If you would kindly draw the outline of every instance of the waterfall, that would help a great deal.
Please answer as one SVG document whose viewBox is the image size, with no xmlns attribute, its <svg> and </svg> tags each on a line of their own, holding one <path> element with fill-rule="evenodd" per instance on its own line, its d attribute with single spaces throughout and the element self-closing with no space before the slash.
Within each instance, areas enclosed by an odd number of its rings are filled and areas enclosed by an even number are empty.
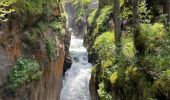
<svg viewBox="0 0 170 100">
<path fill-rule="evenodd" d="M 91 75 L 91 66 L 93 66 L 89 63 L 88 62 L 88 54 L 86 49 L 83 45 L 83 39 L 79 38 L 77 38 L 73 35 L 72 34 L 70 48 L 69 50 L 73 61 L 71 68 L 68 70 L 67 70 L 63 79 L 63 86 L 61 91 L 60 100 L 90 100 L 89 86 L 89 82 Z"/>
</svg>

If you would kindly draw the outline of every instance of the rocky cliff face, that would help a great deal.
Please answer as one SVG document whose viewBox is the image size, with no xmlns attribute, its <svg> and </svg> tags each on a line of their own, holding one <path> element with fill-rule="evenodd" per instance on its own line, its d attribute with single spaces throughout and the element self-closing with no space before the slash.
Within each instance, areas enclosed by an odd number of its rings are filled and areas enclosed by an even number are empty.
<svg viewBox="0 0 170 100">
<path fill-rule="evenodd" d="M 66 38 L 70 38 L 69 36 L 65 36 L 65 39 L 60 36 L 59 37 L 59 33 L 49 28 L 45 31 L 42 33 L 42 37 L 50 38 L 55 41 L 55 49 L 54 53 L 51 58 L 49 58 L 48 53 L 46 49 L 46 40 L 41 39 L 37 39 L 35 43 L 30 45 L 29 43 L 29 45 L 25 43 L 25 39 L 23 35 L 30 28 L 26 29 L 22 27 L 24 26 L 19 25 L 21 24 L 17 18 L 12 17 L 14 18 L 5 23 L 1 23 L 0 28 L 0 81 L 0 100 L 58 100 L 59 98 L 60 91 L 62 86 L 62 79 L 63 71 L 65 56 L 65 52 L 69 52 L 65 48 L 65 47 L 69 48 L 69 41 L 65 42 Z M 12 67 L 15 65 L 16 61 L 19 57 L 24 57 L 33 59 L 37 60 L 40 65 L 40 69 L 42 72 L 42 74 L 39 80 L 23 83 L 25 84 L 21 86 L 14 92 L 16 93 L 10 92 L 9 92 L 7 88 L 8 80 L 7 76 Z M 67 43 L 66 45 L 64 44 Z"/>
</svg>

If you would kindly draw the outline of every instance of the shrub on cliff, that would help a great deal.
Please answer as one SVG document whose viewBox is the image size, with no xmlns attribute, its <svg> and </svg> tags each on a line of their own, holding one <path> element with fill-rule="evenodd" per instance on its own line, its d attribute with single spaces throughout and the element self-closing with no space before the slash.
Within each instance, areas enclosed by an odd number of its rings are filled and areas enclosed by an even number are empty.
<svg viewBox="0 0 170 100">
<path fill-rule="evenodd" d="M 0 3 L 0 22 L 2 21 L 6 21 L 8 17 L 9 14 L 14 13 L 15 13 L 16 16 L 17 14 L 18 19 L 21 21 L 23 26 L 26 25 L 30 25 L 34 23 L 38 19 L 42 18 L 47 19 L 53 14 L 53 10 L 56 9 L 60 1 L 58 0 L 1 0 Z"/>
<path fill-rule="evenodd" d="M 8 89 L 11 91 L 16 91 L 16 89 L 28 82 L 35 80 L 38 80 L 40 77 L 42 73 L 40 70 L 40 66 L 38 62 L 34 60 L 30 59 L 20 58 L 20 60 L 19 58 L 14 66 L 13 66 L 8 75 Z"/>
<path fill-rule="evenodd" d="M 46 0 L 15 0 L 16 2 L 14 5 L 14 9 L 15 9 L 17 13 L 22 14 L 28 13 L 29 14 L 35 16 L 35 15 L 39 15 L 46 12 L 47 13 L 51 13 L 50 11 L 52 10 L 49 8 L 54 8 L 59 2 L 59 0 L 54 0 L 50 1 Z"/>
</svg>

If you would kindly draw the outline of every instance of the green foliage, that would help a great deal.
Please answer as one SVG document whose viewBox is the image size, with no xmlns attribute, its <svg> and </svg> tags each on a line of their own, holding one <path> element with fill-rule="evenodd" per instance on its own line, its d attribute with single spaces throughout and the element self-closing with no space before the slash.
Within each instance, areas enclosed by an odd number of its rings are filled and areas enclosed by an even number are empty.
<svg viewBox="0 0 170 100">
<path fill-rule="evenodd" d="M 109 22 L 111 18 L 110 19 L 110 15 L 113 11 L 112 6 L 107 6 L 101 9 L 99 17 L 98 17 L 96 22 L 97 26 L 96 24 L 96 29 L 95 29 L 97 33 L 101 33 L 100 34 L 107 31 L 109 27 L 108 22 Z"/>
<path fill-rule="evenodd" d="M 42 33 L 47 30 L 48 26 L 48 24 L 42 21 L 39 22 L 35 25 L 31 27 L 26 31 L 24 32 L 23 36 L 24 40 L 27 44 L 31 44 L 32 45 L 39 41 L 41 38 L 42 40 Z"/>
<path fill-rule="evenodd" d="M 110 15 L 113 11 L 113 10 L 112 6 L 106 6 L 102 8 L 94 11 L 93 12 L 89 17 L 88 19 L 90 26 L 92 25 L 95 29 L 94 28 L 95 33 L 101 34 L 102 33 L 107 31 L 109 27 L 108 21 L 109 22 L 111 18 L 110 19 Z M 99 16 L 96 16 L 97 15 Z"/>
<path fill-rule="evenodd" d="M 110 80 L 113 85 L 115 85 L 117 83 L 118 77 L 118 72 L 115 72 L 111 75 Z"/>
<path fill-rule="evenodd" d="M 93 47 L 98 55 L 99 59 L 100 62 L 102 67 L 105 68 L 106 68 L 112 65 L 114 60 L 115 60 L 114 55 L 115 46 L 114 41 L 114 33 L 110 32 L 106 32 L 104 33 L 98 37 L 96 39 Z"/>
<path fill-rule="evenodd" d="M 163 40 L 166 35 L 165 29 L 163 24 L 159 23 L 154 23 L 153 25 L 151 24 L 141 24 L 140 27 L 140 34 L 138 38 L 139 42 L 140 45 L 140 43 L 143 44 L 145 49 L 150 51 L 154 50 L 156 45 L 157 45 L 157 42 L 158 41 L 159 41 Z M 157 40 L 156 42 L 155 40 L 156 40 Z"/>
<path fill-rule="evenodd" d="M 43 9 L 42 4 L 43 4 L 42 0 L 27 0 L 29 1 L 23 0 L 17 0 L 16 4 L 14 9 L 18 12 L 16 13 L 25 14 L 27 12 L 31 15 L 38 15 L 42 13 L 43 11 Z"/>
<path fill-rule="evenodd" d="M 7 20 L 6 15 L 10 14 L 14 12 L 18 14 L 21 18 L 19 19 L 22 21 L 27 19 L 28 18 L 29 20 L 31 16 L 33 18 L 38 17 L 44 15 L 44 17 L 52 14 L 53 8 L 56 8 L 58 6 L 59 0 L 1 0 L 0 3 L 0 21 L 3 22 L 1 21 L 5 21 Z"/>
<path fill-rule="evenodd" d="M 14 9 L 20 14 L 25 14 L 27 13 L 34 16 L 39 15 L 41 15 L 43 13 L 51 13 L 50 8 L 53 8 L 54 4 L 56 7 L 59 2 L 58 0 L 54 0 L 50 1 L 46 0 L 16 0 L 16 5 L 15 3 Z"/>
<path fill-rule="evenodd" d="M 24 35 L 23 38 L 24 36 L 24 41 L 29 44 L 34 44 L 39 41 L 39 40 L 44 38 L 43 36 L 43 32 L 47 31 L 49 28 L 56 32 L 56 33 L 60 33 L 59 36 L 63 37 L 65 33 L 65 26 L 61 20 L 62 19 L 55 19 L 55 20 L 51 22 L 47 22 L 41 21 L 36 23 L 34 26 L 30 27 L 28 31 L 25 31 L 23 35 Z"/>
<path fill-rule="evenodd" d="M 126 65 L 134 64 L 136 61 L 136 56 L 135 58 L 136 50 L 134 44 L 134 40 L 132 35 L 128 35 L 130 36 L 122 36 L 121 41 L 121 49 L 120 47 L 121 50 L 120 55 L 116 55 L 119 56 L 117 58 L 119 62 L 119 65 L 123 66 L 123 64 Z"/>
<path fill-rule="evenodd" d="M 131 34 L 127 36 L 122 35 L 121 42 L 121 47 L 119 47 L 120 53 L 116 55 L 115 51 L 114 34 L 115 33 L 107 32 L 109 30 L 107 25 L 109 18 L 105 16 L 109 16 L 110 10 L 105 7 L 96 10 L 92 12 L 88 19 L 89 24 L 88 37 L 87 37 L 92 43 L 91 50 L 95 55 L 97 61 L 92 73 L 100 84 L 99 85 L 98 93 L 101 100 L 110 100 L 106 99 L 106 95 L 114 91 L 116 94 L 116 96 L 122 100 L 157 100 L 158 98 L 165 97 L 165 99 L 169 99 L 170 95 L 170 86 L 169 82 L 170 78 L 169 70 L 170 62 L 170 38 L 169 34 L 167 34 L 165 25 L 162 23 L 165 23 L 165 16 L 157 23 L 150 24 L 151 18 L 152 20 L 151 11 L 147 7 L 146 0 L 141 0 L 139 4 L 139 10 L 140 16 L 139 14 L 140 20 L 139 18 L 140 23 L 139 30 L 139 34 L 137 34 L 135 40 Z M 123 18 L 127 18 L 132 17 L 132 7 L 125 5 L 126 1 L 122 5 L 123 9 L 122 16 Z M 138 56 L 138 51 L 135 50 L 139 47 L 142 51 Z M 108 85 L 114 89 L 113 91 L 108 89 L 107 87 Z M 112 95 L 111 98 L 115 98 Z M 108 15 L 106 13 L 104 12 L 108 12 Z"/>
<path fill-rule="evenodd" d="M 0 3 L 0 22 L 6 21 L 8 19 L 4 17 L 6 16 L 5 15 L 9 14 L 15 11 L 13 10 L 15 9 L 13 9 L 8 6 L 11 6 L 14 2 L 15 4 L 16 0 L 8 0 L 10 1 L 5 0 L 1 0 Z"/>
<path fill-rule="evenodd" d="M 108 93 L 106 91 L 105 83 L 103 82 L 102 81 L 99 85 L 99 89 L 97 90 L 100 98 L 102 100 L 112 100 L 112 96 Z"/>
<path fill-rule="evenodd" d="M 91 41 L 93 42 L 89 43 L 90 46 L 92 46 L 95 40 L 94 36 L 95 37 L 96 37 L 102 34 L 103 33 L 108 31 L 109 29 L 109 22 L 111 18 L 110 14 L 114 12 L 113 11 L 112 6 L 104 6 L 103 8 L 99 8 L 93 11 L 89 17 L 88 16 L 89 27 L 88 27 L 89 29 L 86 34 L 87 34 L 87 40 L 88 42 Z"/>
<path fill-rule="evenodd" d="M 40 66 L 38 62 L 34 60 L 30 59 L 21 58 L 19 59 L 18 59 L 16 63 L 9 73 L 8 76 L 8 89 L 11 91 L 16 91 L 16 89 L 20 87 L 24 84 L 31 81 L 36 80 L 38 80 L 40 77 L 42 73 L 40 70 Z"/>
<path fill-rule="evenodd" d="M 142 23 L 150 23 L 153 18 L 152 14 L 150 9 L 147 8 L 147 5 L 146 0 L 140 0 L 139 3 L 138 12 L 139 10 L 139 21 Z M 120 1 L 123 2 L 122 6 L 121 17 L 125 19 L 131 19 L 133 15 L 132 10 L 133 9 L 132 6 L 128 6 L 131 5 L 132 2 L 130 1 L 124 0 Z"/>
<path fill-rule="evenodd" d="M 98 9 L 97 9 L 93 11 L 88 18 L 88 22 L 90 26 L 94 24 L 95 24 L 94 21 L 95 19 L 96 21 L 96 15 L 98 11 Z"/>
<path fill-rule="evenodd" d="M 91 3 L 91 0 L 82 0 L 82 4 L 85 6 Z"/>
<path fill-rule="evenodd" d="M 122 18 L 126 19 L 130 18 L 128 17 L 133 14 L 130 8 L 128 7 L 123 7 L 122 9 L 121 16 Z"/>
<path fill-rule="evenodd" d="M 49 59 L 50 57 L 51 59 L 54 54 L 56 49 L 56 45 L 55 40 L 52 40 L 52 38 L 48 38 L 46 41 L 46 48 Z"/>
<path fill-rule="evenodd" d="M 125 3 L 125 0 L 120 0 L 120 4 L 121 8 Z"/>
<path fill-rule="evenodd" d="M 159 79 L 157 79 L 154 83 L 153 88 L 156 93 L 157 94 L 159 95 L 157 96 L 162 96 L 158 94 L 164 94 L 162 95 L 166 96 L 167 100 L 170 96 L 170 70 L 169 69 L 167 70 L 160 75 Z"/>
<path fill-rule="evenodd" d="M 141 0 L 139 3 L 139 10 L 138 8 L 140 15 L 139 13 L 139 18 L 142 23 L 150 23 L 151 19 L 152 19 L 151 12 L 151 11 L 147 9 L 147 7 L 146 0 Z"/>
<path fill-rule="evenodd" d="M 61 22 L 57 20 L 52 22 L 50 22 L 52 23 L 48 26 L 57 32 L 59 32 L 62 37 L 64 36 L 65 32 L 65 28 L 63 22 Z"/>
<path fill-rule="evenodd" d="M 151 25 L 147 26 L 142 26 L 141 31 L 143 37 L 146 37 L 144 38 L 140 38 L 143 43 L 144 43 L 145 47 L 145 54 L 141 57 L 140 62 L 140 64 L 142 67 L 146 72 L 146 73 L 150 75 L 148 76 L 154 79 L 154 84 L 150 85 L 154 88 L 152 90 L 150 87 L 151 91 L 150 91 L 153 95 L 153 93 L 157 96 L 161 96 L 165 95 L 167 99 L 169 96 L 168 92 L 169 90 L 168 86 L 169 84 L 169 70 L 168 70 L 170 65 L 169 60 L 170 62 L 170 54 L 169 56 L 170 50 L 170 44 L 169 35 L 166 33 L 164 25 L 160 23 L 156 23 L 152 26 Z"/>
</svg>

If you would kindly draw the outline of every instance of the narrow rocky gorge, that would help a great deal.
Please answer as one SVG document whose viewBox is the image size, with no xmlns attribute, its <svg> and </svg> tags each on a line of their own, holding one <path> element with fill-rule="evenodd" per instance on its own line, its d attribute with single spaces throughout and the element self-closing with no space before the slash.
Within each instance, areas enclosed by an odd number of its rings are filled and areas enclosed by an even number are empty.
<svg viewBox="0 0 170 100">
<path fill-rule="evenodd" d="M 170 100 L 170 27 L 170 0 L 0 0 L 0 100 Z"/>
</svg>

